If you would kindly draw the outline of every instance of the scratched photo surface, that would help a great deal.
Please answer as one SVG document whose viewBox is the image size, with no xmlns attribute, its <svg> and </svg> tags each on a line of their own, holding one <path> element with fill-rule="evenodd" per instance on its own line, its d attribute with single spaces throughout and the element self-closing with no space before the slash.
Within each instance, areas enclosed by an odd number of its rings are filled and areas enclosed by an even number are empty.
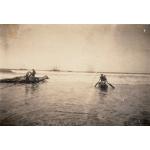
<svg viewBox="0 0 150 150">
<path fill-rule="evenodd" d="M 146 24 L 135 25 L 103 24 L 55 24 L 39 24 L 35 25 L 29 24 L 16 24 L 12 25 L 0 24 L 0 126 L 149 126 L 150 124 L 150 25 Z"/>
</svg>

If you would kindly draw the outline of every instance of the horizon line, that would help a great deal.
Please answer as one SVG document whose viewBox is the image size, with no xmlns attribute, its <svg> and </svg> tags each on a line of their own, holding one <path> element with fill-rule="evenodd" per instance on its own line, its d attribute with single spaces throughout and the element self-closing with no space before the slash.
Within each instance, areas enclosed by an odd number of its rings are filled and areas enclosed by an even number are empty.
<svg viewBox="0 0 150 150">
<path fill-rule="evenodd" d="M 35 70 L 39 71 L 43 71 L 58 72 L 77 72 L 92 73 L 106 73 L 110 74 L 108 73 L 121 74 L 150 74 L 150 73 L 140 72 L 124 72 L 110 71 L 88 71 L 74 70 L 67 70 L 55 69 L 57 70 L 53 69 L 35 69 Z M 22 68 L 18 68 L 20 69 L 15 68 L 9 69 L 11 68 L 0 68 L 0 70 L 30 70 L 32 69 Z"/>
</svg>

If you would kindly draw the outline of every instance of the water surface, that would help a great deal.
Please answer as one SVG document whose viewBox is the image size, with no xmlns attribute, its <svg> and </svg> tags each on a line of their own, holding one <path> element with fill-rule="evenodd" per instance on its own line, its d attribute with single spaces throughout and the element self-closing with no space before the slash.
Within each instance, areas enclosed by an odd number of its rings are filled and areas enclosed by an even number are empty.
<svg viewBox="0 0 150 150">
<path fill-rule="evenodd" d="M 119 74 L 109 74 L 107 75 L 109 82 L 113 84 L 116 88 L 113 90 L 110 86 L 107 92 L 94 88 L 94 85 L 97 81 L 99 77 L 99 74 L 93 73 L 54 72 L 47 72 L 41 71 L 37 76 L 47 75 L 51 78 L 47 81 L 42 83 L 36 84 L 0 84 L 0 125 L 150 125 L 150 75 Z M 20 71 L 15 72 L 11 74 L 1 73 L 1 78 L 17 76 L 23 75 L 26 72 Z"/>
</svg>

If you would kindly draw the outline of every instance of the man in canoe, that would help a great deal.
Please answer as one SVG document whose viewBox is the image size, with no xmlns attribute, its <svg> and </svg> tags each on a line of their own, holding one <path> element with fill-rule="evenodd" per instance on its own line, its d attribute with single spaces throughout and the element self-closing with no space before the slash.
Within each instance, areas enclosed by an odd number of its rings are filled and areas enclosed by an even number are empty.
<svg viewBox="0 0 150 150">
<path fill-rule="evenodd" d="M 101 74 L 99 80 L 95 85 L 95 87 L 102 82 L 105 84 L 107 83 L 107 79 L 105 75 Z"/>
<path fill-rule="evenodd" d="M 107 81 L 107 79 L 105 75 L 101 74 L 100 79 L 99 81 L 104 82 L 106 83 Z"/>
<path fill-rule="evenodd" d="M 109 85 L 114 89 L 115 88 L 112 84 L 108 82 L 106 76 L 102 74 L 101 73 L 99 81 L 95 84 L 95 87 L 97 87 L 97 85 L 101 84 L 99 83 L 103 83 L 103 85 L 107 84 L 106 85 L 108 84 Z"/>
<path fill-rule="evenodd" d="M 32 69 L 32 71 L 29 71 L 27 72 L 25 78 L 26 76 L 26 81 L 29 82 L 35 82 L 39 79 L 35 77 L 36 72 L 35 69 Z"/>
</svg>

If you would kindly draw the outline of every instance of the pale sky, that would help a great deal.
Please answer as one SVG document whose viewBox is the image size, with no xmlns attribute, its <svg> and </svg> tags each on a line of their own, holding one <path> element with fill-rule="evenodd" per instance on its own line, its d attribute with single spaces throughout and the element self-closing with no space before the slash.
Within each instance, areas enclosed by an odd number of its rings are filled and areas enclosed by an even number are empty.
<svg viewBox="0 0 150 150">
<path fill-rule="evenodd" d="M 150 60 L 150 29 L 149 25 L 0 25 L 0 68 L 20 68 L 51 69 L 56 66 L 63 70 L 76 70 L 85 71 L 118 72 L 129 72 L 150 73 L 150 66 L 149 68 Z"/>
</svg>

